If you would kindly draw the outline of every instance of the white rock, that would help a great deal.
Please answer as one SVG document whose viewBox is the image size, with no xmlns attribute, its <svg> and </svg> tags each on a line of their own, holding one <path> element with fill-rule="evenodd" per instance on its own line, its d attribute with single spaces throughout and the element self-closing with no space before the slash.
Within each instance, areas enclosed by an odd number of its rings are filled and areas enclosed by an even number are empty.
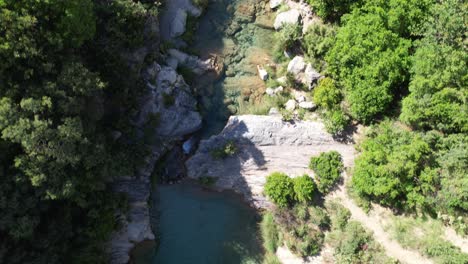
<svg viewBox="0 0 468 264">
<path fill-rule="evenodd" d="M 297 102 L 301 103 L 306 101 L 306 100 L 305 96 L 301 95 L 297 95 L 295 98 Z"/>
<path fill-rule="evenodd" d="M 257 65 L 257 68 L 259 76 L 263 81 L 266 81 L 267 80 L 269 76 L 267 71 L 263 68 L 261 66 Z"/>
<path fill-rule="evenodd" d="M 320 73 L 314 69 L 310 63 L 308 63 L 304 73 L 304 78 L 303 82 L 308 86 L 309 90 L 313 88 L 321 77 Z"/>
<path fill-rule="evenodd" d="M 301 56 L 295 56 L 289 63 L 287 69 L 287 71 L 297 77 L 299 74 L 303 72 L 306 67 L 306 65 L 303 57 Z"/>
<path fill-rule="evenodd" d="M 277 81 L 281 84 L 285 85 L 287 82 L 287 77 L 285 76 L 283 76 L 277 79 Z"/>
<path fill-rule="evenodd" d="M 299 103 L 299 107 L 304 109 L 311 110 L 316 108 L 316 105 L 312 102 L 308 101 L 310 102 L 301 102 Z"/>
<path fill-rule="evenodd" d="M 170 36 L 173 38 L 181 36 L 185 31 L 186 29 L 187 12 L 186 11 L 182 9 L 178 9 L 175 14 L 175 16 L 172 21 L 171 25 L 171 29 Z"/>
<path fill-rule="evenodd" d="M 284 90 L 285 89 L 281 86 L 278 87 L 274 89 L 274 93 L 277 94 L 282 93 Z"/>
<path fill-rule="evenodd" d="M 274 28 L 277 30 L 281 29 L 283 26 L 283 24 L 299 24 L 301 19 L 300 13 L 299 11 L 295 9 L 291 9 L 291 10 L 284 12 L 278 14 L 275 20 L 274 24 Z"/>
<path fill-rule="evenodd" d="M 270 8 L 273 9 L 277 8 L 279 6 L 283 3 L 283 0 L 270 0 Z"/>
<path fill-rule="evenodd" d="M 292 99 L 290 99 L 290 101 L 289 99 L 285 105 L 285 109 L 289 111 L 291 111 L 295 110 L 296 106 L 296 101 Z"/>
<path fill-rule="evenodd" d="M 271 88 L 267 88 L 266 90 L 266 94 L 272 96 L 275 94 L 275 90 Z"/>
<path fill-rule="evenodd" d="M 281 115 L 280 114 L 279 112 L 278 109 L 273 107 L 273 108 L 270 109 L 268 114 L 271 116 Z"/>
</svg>

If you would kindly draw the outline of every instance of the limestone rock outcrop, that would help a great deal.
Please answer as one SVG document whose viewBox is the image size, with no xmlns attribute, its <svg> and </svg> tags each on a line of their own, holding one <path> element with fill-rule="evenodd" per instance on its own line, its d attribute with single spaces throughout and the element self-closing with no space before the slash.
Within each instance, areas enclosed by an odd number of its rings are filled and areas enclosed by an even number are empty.
<svg viewBox="0 0 468 264">
<path fill-rule="evenodd" d="M 141 167 L 135 176 L 119 177 L 111 184 L 114 191 L 126 194 L 129 199 L 129 211 L 125 214 L 118 212 L 117 216 L 122 228 L 114 232 L 109 243 L 109 249 L 112 264 L 126 264 L 129 260 L 129 253 L 135 245 L 145 240 L 154 240 L 154 235 L 151 228 L 148 201 L 151 186 L 150 177 L 155 163 L 169 148 L 172 142 L 196 131 L 201 127 L 201 116 L 196 110 L 196 100 L 193 96 L 189 87 L 173 68 L 166 66 L 162 67 L 154 61 L 144 72 L 144 78 L 147 82 L 148 92 L 141 100 L 141 107 L 134 123 L 135 127 L 142 132 L 147 122 L 153 118 L 157 118 L 158 126 L 154 135 L 160 141 L 149 146 L 150 152 L 145 161 L 145 165 Z M 165 102 L 170 100 L 172 104 Z"/>
<path fill-rule="evenodd" d="M 331 135 L 326 132 L 324 125 L 320 122 L 307 121 L 284 122 L 279 115 L 265 116 L 243 115 L 245 116 L 231 116 L 227 124 L 221 133 L 206 140 L 202 140 L 196 153 L 186 163 L 188 177 L 196 179 L 202 177 L 212 177 L 217 178 L 214 188 L 221 189 L 231 189 L 243 195 L 246 200 L 256 207 L 267 207 L 271 205 L 263 194 L 263 186 L 268 175 L 275 171 L 282 171 L 293 177 L 306 173 L 313 176 L 313 172 L 308 167 L 310 157 L 325 151 L 336 150 L 342 154 L 345 166 L 353 165 L 355 151 L 353 146 L 335 141 Z M 238 151 L 235 155 L 224 159 L 216 159 L 212 157 L 211 151 L 221 146 L 230 140 L 236 143 Z"/>
</svg>

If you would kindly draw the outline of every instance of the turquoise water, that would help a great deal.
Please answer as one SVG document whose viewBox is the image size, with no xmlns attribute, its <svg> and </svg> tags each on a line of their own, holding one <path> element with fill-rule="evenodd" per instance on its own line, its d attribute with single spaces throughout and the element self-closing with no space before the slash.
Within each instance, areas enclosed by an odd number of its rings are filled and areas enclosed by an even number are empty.
<svg viewBox="0 0 468 264">
<path fill-rule="evenodd" d="M 134 260 L 138 264 L 222 264 L 257 263 L 261 263 L 262 250 L 257 236 L 258 228 L 258 216 L 254 210 L 242 202 L 238 196 L 227 192 L 217 192 L 205 190 L 201 187 L 188 183 L 159 186 L 153 196 L 153 203 L 158 207 L 159 217 L 157 228 L 160 236 L 158 249 L 150 248 L 139 253 L 139 259 Z"/>
<path fill-rule="evenodd" d="M 159 186 L 152 194 L 152 213 L 154 220 L 154 228 L 159 236 L 158 246 L 150 243 L 143 244 L 134 249 L 133 262 L 139 264 L 221 264 L 261 263 L 263 251 L 258 239 L 258 218 L 257 212 L 241 201 L 240 197 L 228 192 L 214 192 L 205 190 L 199 186 L 187 183 Z M 272 24 L 270 14 L 259 11 L 261 0 L 211 0 L 208 8 L 199 20 L 199 26 L 194 43 L 190 47 L 202 57 L 206 58 L 215 54 L 220 61 L 224 62 L 226 74 L 219 76 L 208 73 L 200 77 L 191 85 L 197 93 L 204 122 L 201 136 L 205 138 L 220 132 L 231 114 L 239 113 L 240 100 L 252 101 L 265 90 L 265 84 L 258 78 L 256 65 L 266 64 L 271 50 L 273 32 L 266 24 Z"/>
</svg>

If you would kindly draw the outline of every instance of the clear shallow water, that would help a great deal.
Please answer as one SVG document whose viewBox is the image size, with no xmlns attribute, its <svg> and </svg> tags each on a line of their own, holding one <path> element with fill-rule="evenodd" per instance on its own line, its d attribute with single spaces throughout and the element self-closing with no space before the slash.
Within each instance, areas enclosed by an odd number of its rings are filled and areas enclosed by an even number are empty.
<svg viewBox="0 0 468 264">
<path fill-rule="evenodd" d="M 201 108 L 201 112 L 204 118 L 204 124 L 201 135 L 206 138 L 214 134 L 218 134 L 224 127 L 229 116 L 236 113 L 239 109 L 239 100 L 249 99 L 250 94 L 252 100 L 263 94 L 266 88 L 264 83 L 257 75 L 257 65 L 263 65 L 271 62 L 270 55 L 273 44 L 273 30 L 266 28 L 265 24 L 272 25 L 274 15 L 261 11 L 261 0 L 211 0 L 207 9 L 199 20 L 195 41 L 192 47 L 203 59 L 216 54 L 220 61 L 224 62 L 226 74 L 215 80 L 212 75 L 208 74 L 198 79 L 192 86 L 198 91 Z"/>
<path fill-rule="evenodd" d="M 153 196 L 153 203 L 157 206 L 160 217 L 157 226 L 160 237 L 158 249 L 150 246 L 139 250 L 135 255 L 134 262 L 138 264 L 227 264 L 252 263 L 261 263 L 262 250 L 257 237 L 258 225 L 258 216 L 255 211 L 247 205 L 241 202 L 240 198 L 231 193 L 207 191 L 198 186 L 187 183 L 159 186 Z"/>
</svg>

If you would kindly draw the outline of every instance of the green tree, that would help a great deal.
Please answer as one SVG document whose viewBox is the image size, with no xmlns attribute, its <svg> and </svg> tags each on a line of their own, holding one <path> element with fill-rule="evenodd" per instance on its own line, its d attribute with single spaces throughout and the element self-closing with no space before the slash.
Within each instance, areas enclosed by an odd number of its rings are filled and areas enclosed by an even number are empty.
<svg viewBox="0 0 468 264">
<path fill-rule="evenodd" d="M 346 99 L 350 105 L 350 111 L 353 117 L 363 122 L 368 123 L 378 115 L 387 110 L 394 98 L 394 94 L 399 86 L 403 84 L 407 78 L 405 72 L 408 68 L 409 64 L 408 52 L 411 42 L 401 38 L 397 34 L 386 28 L 385 22 L 380 15 L 365 12 L 361 10 L 356 10 L 351 14 L 343 17 L 344 26 L 338 29 L 335 44 L 327 55 L 326 59 L 329 65 L 328 69 L 336 79 L 338 79 L 345 89 Z"/>
<path fill-rule="evenodd" d="M 424 208 L 434 195 L 438 181 L 437 175 L 432 167 L 434 159 L 430 144 L 421 135 L 410 132 L 394 126 L 388 121 L 374 128 L 367 138 L 359 147 L 362 153 L 356 160 L 354 172 L 352 180 L 353 186 L 360 194 L 370 197 L 380 204 L 402 208 Z"/>
<path fill-rule="evenodd" d="M 317 187 L 320 192 L 324 194 L 328 193 L 340 177 L 341 173 L 344 168 L 341 155 L 336 151 L 331 151 L 329 152 L 322 152 L 319 156 L 311 158 L 309 165 L 310 169 L 314 170 L 316 177 Z"/>
<path fill-rule="evenodd" d="M 416 51 L 412 58 L 411 81 L 409 86 L 410 94 L 403 100 L 402 111 L 400 118 L 404 122 L 418 129 L 435 129 L 445 132 L 468 132 L 468 108 L 467 104 L 468 92 L 468 77 L 468 54 L 462 40 L 465 22 L 468 13 L 468 9 L 461 1 L 445 1 L 440 4 L 435 5 L 432 12 L 433 17 L 425 26 L 425 37 L 416 43 Z"/>
</svg>

